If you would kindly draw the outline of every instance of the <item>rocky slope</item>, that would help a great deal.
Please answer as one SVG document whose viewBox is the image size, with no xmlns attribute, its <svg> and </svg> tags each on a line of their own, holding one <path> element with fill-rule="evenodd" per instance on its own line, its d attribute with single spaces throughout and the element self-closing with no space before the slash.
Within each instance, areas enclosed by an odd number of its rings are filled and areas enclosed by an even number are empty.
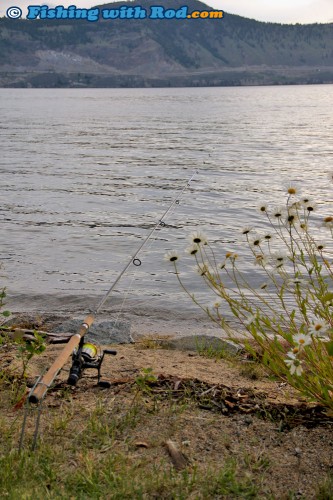
<svg viewBox="0 0 333 500">
<path fill-rule="evenodd" d="M 300 83 L 333 83 L 333 24 L 287 25 L 260 22 L 225 13 L 222 19 L 169 19 L 153 20 L 148 17 L 144 19 L 102 19 L 101 13 L 105 9 L 118 9 L 122 6 L 141 6 L 149 13 L 152 5 L 158 4 L 153 0 L 122 2 L 98 6 L 99 18 L 97 22 L 90 22 L 85 19 L 73 19 L 17 20 L 0 18 L 0 87 L 96 87 L 238 85 Z M 210 10 L 206 5 L 195 0 L 191 0 L 186 3 L 188 12 Z M 178 9 L 184 4 L 182 0 L 168 0 L 163 2 L 164 7 Z"/>
</svg>

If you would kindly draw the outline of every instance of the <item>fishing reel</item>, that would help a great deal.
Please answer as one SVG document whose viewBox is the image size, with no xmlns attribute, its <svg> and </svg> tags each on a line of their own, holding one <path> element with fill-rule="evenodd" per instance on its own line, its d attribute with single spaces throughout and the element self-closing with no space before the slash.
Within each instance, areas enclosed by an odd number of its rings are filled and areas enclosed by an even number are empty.
<svg viewBox="0 0 333 500">
<path fill-rule="evenodd" d="M 103 350 L 99 356 L 97 348 L 93 343 L 85 342 L 82 337 L 80 343 L 77 349 L 75 349 L 72 355 L 72 364 L 68 379 L 68 384 L 74 387 L 82 376 L 85 369 L 90 368 L 98 370 L 98 379 L 97 384 L 101 387 L 108 388 L 111 386 L 110 382 L 101 380 L 101 366 L 105 355 L 116 355 L 118 351 L 112 350 Z"/>
</svg>

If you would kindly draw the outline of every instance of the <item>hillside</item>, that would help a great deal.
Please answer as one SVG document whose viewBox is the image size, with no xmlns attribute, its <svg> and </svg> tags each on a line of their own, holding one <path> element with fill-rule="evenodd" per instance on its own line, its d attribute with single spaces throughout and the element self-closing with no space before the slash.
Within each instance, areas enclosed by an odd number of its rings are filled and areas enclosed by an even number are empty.
<svg viewBox="0 0 333 500">
<path fill-rule="evenodd" d="M 225 13 L 223 19 L 100 19 L 96 22 L 78 19 L 16 20 L 0 18 L 0 87 L 106 87 L 165 86 L 236 85 L 315 83 L 333 83 L 333 24 L 287 25 L 260 22 Z M 154 0 L 126 3 L 122 2 L 98 6 L 99 10 L 106 9 L 116 9 L 123 5 L 142 6 L 149 12 L 150 7 L 159 3 Z M 189 12 L 197 10 L 213 10 L 197 0 L 190 0 L 187 4 Z M 184 4 L 182 0 L 163 1 L 164 6 L 177 9 Z"/>
</svg>

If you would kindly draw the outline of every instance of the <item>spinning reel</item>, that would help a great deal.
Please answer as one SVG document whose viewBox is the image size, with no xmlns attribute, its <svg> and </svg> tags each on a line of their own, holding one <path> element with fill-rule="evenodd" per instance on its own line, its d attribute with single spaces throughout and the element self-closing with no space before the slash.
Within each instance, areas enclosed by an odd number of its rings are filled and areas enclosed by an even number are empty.
<svg viewBox="0 0 333 500">
<path fill-rule="evenodd" d="M 99 387 L 110 388 L 111 383 L 101 379 L 101 366 L 105 355 L 116 355 L 118 351 L 112 350 L 103 350 L 99 356 L 97 348 L 94 344 L 88 342 L 84 342 L 84 338 L 82 337 L 77 349 L 75 349 L 72 355 L 72 364 L 68 379 L 68 384 L 72 386 L 76 385 L 78 381 L 82 376 L 84 370 L 88 368 L 95 369 L 98 371 L 98 379 L 97 383 Z"/>
</svg>

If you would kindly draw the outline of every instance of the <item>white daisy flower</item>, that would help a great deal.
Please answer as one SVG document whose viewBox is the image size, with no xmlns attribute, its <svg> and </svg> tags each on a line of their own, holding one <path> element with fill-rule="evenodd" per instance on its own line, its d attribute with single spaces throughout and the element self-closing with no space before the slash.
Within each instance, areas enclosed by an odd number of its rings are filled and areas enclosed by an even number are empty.
<svg viewBox="0 0 333 500">
<path fill-rule="evenodd" d="M 166 253 L 164 257 L 165 259 L 166 260 L 173 263 L 177 261 L 179 258 L 179 256 L 177 252 L 175 251 L 170 251 Z"/>
<path fill-rule="evenodd" d="M 257 234 L 258 235 L 254 235 L 249 242 L 250 245 L 254 247 L 259 246 L 260 246 L 262 239 L 261 241 L 261 236 Z"/>
<path fill-rule="evenodd" d="M 241 232 L 244 236 L 245 235 L 249 234 L 252 230 L 253 228 L 249 226 L 244 226 L 246 227 L 242 228 Z"/>
<path fill-rule="evenodd" d="M 297 335 L 293 336 L 293 340 L 299 347 L 303 347 L 307 345 L 310 345 L 312 341 L 311 336 L 307 334 L 299 333 L 301 334 L 295 334 Z"/>
<path fill-rule="evenodd" d="M 274 207 L 271 213 L 271 215 L 273 218 L 280 219 L 285 216 L 285 211 L 284 207 Z"/>
<path fill-rule="evenodd" d="M 201 232 L 199 231 L 195 231 L 190 237 L 192 244 L 200 245 L 204 245 L 207 244 L 207 239 L 205 235 Z"/>
<path fill-rule="evenodd" d="M 287 184 L 286 187 L 287 194 L 290 196 L 294 196 L 299 194 L 300 190 L 299 188 L 299 184 L 296 182 L 291 182 Z"/>
<path fill-rule="evenodd" d="M 199 246 L 196 244 L 194 244 L 192 245 L 186 249 L 186 253 L 190 254 L 191 255 L 196 255 L 199 250 Z"/>
<path fill-rule="evenodd" d="M 292 375 L 297 374 L 295 375 L 299 376 L 303 373 L 303 369 L 301 365 L 301 361 L 297 358 L 295 354 L 291 352 L 288 352 L 287 355 L 289 359 L 285 359 L 285 363 L 288 367 L 291 374 Z"/>
<path fill-rule="evenodd" d="M 313 203 L 314 204 L 308 204 L 305 208 L 308 213 L 310 213 L 316 211 L 318 207 L 318 205 Z"/>
<path fill-rule="evenodd" d="M 206 263 L 204 263 L 194 267 L 195 271 L 201 276 L 205 276 L 206 275 L 210 272 L 209 267 Z"/>
<path fill-rule="evenodd" d="M 304 209 L 305 211 L 309 213 L 316 211 L 318 207 L 317 203 L 316 203 L 312 200 L 308 198 L 303 198 L 302 205 L 303 203 Z"/>
<path fill-rule="evenodd" d="M 292 210 L 290 210 L 287 215 L 286 218 L 286 224 L 290 225 L 294 225 L 298 220 L 298 216 L 296 212 Z"/>
<path fill-rule="evenodd" d="M 287 284 L 289 285 L 293 285 L 297 287 L 300 287 L 308 285 L 308 283 L 305 279 L 301 278 L 292 278 L 288 280 Z"/>
<path fill-rule="evenodd" d="M 258 205 L 257 210 L 259 213 L 267 213 L 268 209 L 268 205 L 265 203 L 260 203 L 262 204 Z"/>
<path fill-rule="evenodd" d="M 321 242 L 316 242 L 315 246 L 316 245 L 317 250 L 322 251 L 325 247 L 326 246 L 324 242 L 320 241 Z"/>
<path fill-rule="evenodd" d="M 269 233 L 265 233 L 263 237 L 264 240 L 268 242 L 270 242 L 274 237 L 273 235 Z"/>
<path fill-rule="evenodd" d="M 300 200 L 300 202 L 302 205 L 306 205 L 307 203 L 311 203 L 312 201 L 311 197 L 307 196 L 302 196 Z"/>
<path fill-rule="evenodd" d="M 283 252 L 276 252 L 276 253 L 272 255 L 273 259 L 274 259 L 275 265 L 284 265 L 287 259 L 287 255 Z"/>
<path fill-rule="evenodd" d="M 312 324 L 310 328 L 309 329 L 309 334 L 316 336 L 320 336 L 326 333 L 330 326 L 328 323 L 322 320 L 317 320 L 314 322 L 312 322 Z"/>
</svg>

